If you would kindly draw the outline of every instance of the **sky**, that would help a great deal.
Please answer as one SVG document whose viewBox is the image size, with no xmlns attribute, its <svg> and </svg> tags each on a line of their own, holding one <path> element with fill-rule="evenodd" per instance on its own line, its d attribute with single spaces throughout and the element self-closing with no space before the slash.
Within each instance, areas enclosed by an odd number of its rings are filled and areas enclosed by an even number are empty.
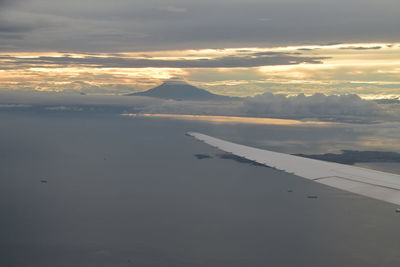
<svg viewBox="0 0 400 267">
<path fill-rule="evenodd" d="M 365 98 L 388 98 L 400 96 L 400 27 L 400 3 L 395 0 L 372 1 L 368 0 L 327 1 L 319 0 L 256 0 L 182 1 L 75 0 L 65 1 L 43 0 L 0 0 L 0 90 L 81 92 L 105 94 L 118 94 L 146 90 L 172 77 L 180 77 L 193 84 L 216 93 L 234 96 L 252 96 L 266 92 L 294 95 L 299 93 L 312 94 L 317 92 L 329 94 L 355 93 Z"/>
</svg>

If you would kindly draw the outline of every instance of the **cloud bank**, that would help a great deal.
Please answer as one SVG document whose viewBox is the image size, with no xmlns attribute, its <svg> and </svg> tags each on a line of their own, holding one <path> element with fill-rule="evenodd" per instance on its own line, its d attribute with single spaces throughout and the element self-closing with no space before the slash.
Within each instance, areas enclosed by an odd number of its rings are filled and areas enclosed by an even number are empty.
<svg viewBox="0 0 400 267">
<path fill-rule="evenodd" d="M 56 110 L 61 106 L 65 111 L 68 106 L 80 111 L 91 110 L 97 111 L 92 107 L 105 107 L 109 106 L 116 107 L 116 110 L 124 110 L 128 113 L 171 114 L 239 116 L 267 117 L 301 119 L 302 118 L 312 118 L 324 120 L 345 120 L 348 118 L 358 118 L 366 122 L 373 121 L 378 118 L 383 119 L 393 117 L 387 112 L 377 102 L 364 100 L 356 95 L 333 95 L 315 94 L 310 96 L 306 96 L 302 94 L 295 96 L 290 96 L 267 93 L 253 97 L 224 101 L 178 101 L 136 96 L 97 96 L 73 94 L 49 93 L 10 93 L 4 92 L 0 94 L 0 104 L 9 108 L 13 107 L 17 108 L 20 104 L 31 107 L 41 106 L 47 110 Z"/>
<path fill-rule="evenodd" d="M 320 93 L 308 96 L 302 94 L 295 96 L 278 95 L 270 93 L 267 93 L 253 97 L 246 98 L 236 101 L 208 101 L 204 102 L 184 101 L 177 101 L 169 100 L 148 105 L 141 110 L 142 113 L 167 114 L 186 114 L 236 116 L 265 117 L 295 119 L 312 119 L 330 121 L 363 122 L 372 122 L 387 118 L 394 118 L 393 113 L 392 115 L 375 102 L 364 100 L 356 95 L 325 95 Z"/>
<path fill-rule="evenodd" d="M 192 59 L 188 58 L 170 59 L 134 58 L 129 58 L 116 55 L 114 56 L 95 56 L 74 57 L 68 56 L 43 56 L 27 58 L 14 57 L 6 55 L 0 56 L 0 62 L 3 63 L 0 69 L 11 69 L 26 68 L 44 66 L 49 68 L 56 67 L 65 67 L 69 66 L 95 68 L 244 68 L 265 66 L 288 65 L 293 65 L 305 63 L 314 64 L 322 64 L 322 60 L 328 57 L 324 57 L 304 56 L 281 53 L 273 53 L 259 54 L 251 56 L 244 55 L 209 58 Z"/>
<path fill-rule="evenodd" d="M 259 115 L 278 114 L 310 116 L 376 116 L 383 115 L 384 111 L 376 104 L 370 101 L 363 100 L 358 96 L 354 94 L 342 95 L 326 95 L 319 93 L 309 96 L 302 94 L 296 96 L 276 95 L 269 93 L 264 93 L 264 94 L 249 98 L 244 101 L 244 109 L 246 113 Z"/>
<path fill-rule="evenodd" d="M 330 94 L 344 94 L 353 93 L 369 99 L 398 97 L 400 90 L 400 61 L 399 57 L 400 49 L 397 43 L 353 43 L 353 44 L 276 47 L 250 47 L 218 49 L 130 52 L 113 53 L 69 52 L 0 52 L 0 88 L 15 90 L 61 91 L 78 90 L 89 92 L 122 94 L 149 89 L 156 86 L 166 79 L 176 76 L 183 77 L 191 83 L 214 93 L 240 97 L 251 96 L 268 91 L 269 92 L 292 95 L 302 93 L 309 95 L 318 92 Z M 374 47 L 382 47 L 379 49 L 369 49 Z M 350 47 L 353 49 L 341 49 Z"/>
</svg>

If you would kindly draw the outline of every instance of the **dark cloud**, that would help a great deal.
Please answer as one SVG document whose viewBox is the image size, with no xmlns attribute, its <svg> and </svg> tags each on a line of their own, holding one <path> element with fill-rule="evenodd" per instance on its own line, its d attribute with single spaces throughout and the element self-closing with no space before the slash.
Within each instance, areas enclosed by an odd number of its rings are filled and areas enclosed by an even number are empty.
<svg viewBox="0 0 400 267">
<path fill-rule="evenodd" d="M 29 33 L 38 28 L 37 25 L 38 21 L 37 19 L 33 20 L 30 18 L 29 12 L 25 14 L 28 18 L 25 18 L 19 10 L 22 6 L 19 4 L 24 3 L 25 0 L 0 0 L 0 47 L 10 46 L 14 46 L 23 39 L 27 33 Z"/>
<path fill-rule="evenodd" d="M 304 63 L 317 64 L 322 64 L 322 60 L 327 58 L 323 57 L 302 57 L 284 54 L 273 54 L 269 56 L 260 56 L 256 57 L 252 56 L 230 56 L 211 59 L 192 59 L 170 60 L 160 60 L 144 58 L 131 59 L 118 57 L 92 57 L 76 58 L 67 56 L 61 57 L 42 57 L 26 59 L 4 56 L 0 59 L 7 59 L 12 66 L 19 65 L 20 67 L 37 66 L 58 66 L 79 65 L 87 67 L 106 68 L 143 68 L 150 67 L 173 68 L 226 68 L 249 67 L 254 67 L 272 65 L 291 65 Z M 7 68 L 7 62 L 2 66 Z"/>
<path fill-rule="evenodd" d="M 301 53 L 297 52 L 284 53 L 282 52 L 255 52 L 257 53 L 253 53 L 252 55 L 257 56 L 275 56 L 282 55 L 280 56 L 285 55 L 301 55 Z"/>
<path fill-rule="evenodd" d="M 24 35 L 19 33 L 5 32 L 5 33 L 0 31 L 0 39 L 9 39 L 20 40 L 24 38 Z"/>
<path fill-rule="evenodd" d="M 0 6 L 4 6 L 12 4 L 12 3 L 16 1 L 10 0 L 0 0 Z"/>
<path fill-rule="evenodd" d="M 1 21 L 0 19 L 0 33 L 7 33 L 11 34 L 20 33 L 29 32 L 35 29 L 36 28 L 34 25 L 30 25 L 26 24 L 25 25 L 21 24 L 10 23 L 5 21 Z"/>
<path fill-rule="evenodd" d="M 318 49 L 319 48 L 300 48 L 296 50 L 303 51 L 310 51 Z"/>
<path fill-rule="evenodd" d="M 350 50 L 377 50 L 382 48 L 381 46 L 365 47 L 360 46 L 358 47 L 348 46 L 350 47 L 342 47 L 339 49 Z"/>
<path fill-rule="evenodd" d="M 43 0 L 25 0 L 23 5 L 13 6 L 12 11 L 0 12 L 8 17 L 11 25 L 23 20 L 28 25 L 34 25 L 38 20 L 47 25 L 52 25 L 53 29 L 41 28 L 32 32 L 26 31 L 24 40 L 14 40 L 10 45 L 16 50 L 52 51 L 56 50 L 83 51 L 100 51 L 104 52 L 205 48 L 283 45 L 314 43 L 386 41 L 396 41 L 400 33 L 400 11 L 396 0 L 382 0 L 378 4 L 372 1 L 351 0 L 325 1 L 295 0 L 256 0 L 242 1 L 232 0 L 200 1 L 166 0 L 137 1 L 119 0 L 112 1 L 100 0 L 75 0 L 65 1 Z M 11 1 L 1 0 L 1 7 L 10 5 Z M 0 40 L 0 47 L 4 44 L 4 40 Z"/>
</svg>

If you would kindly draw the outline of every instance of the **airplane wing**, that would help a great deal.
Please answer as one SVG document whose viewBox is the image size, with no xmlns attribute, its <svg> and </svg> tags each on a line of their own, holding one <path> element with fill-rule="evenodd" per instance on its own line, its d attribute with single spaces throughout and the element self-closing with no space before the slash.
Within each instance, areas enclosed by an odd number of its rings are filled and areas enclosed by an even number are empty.
<svg viewBox="0 0 400 267">
<path fill-rule="evenodd" d="M 219 149 L 261 164 L 323 184 L 361 195 L 384 201 L 395 204 L 400 205 L 400 175 L 388 173 L 347 165 L 295 156 L 251 147 L 230 142 L 203 134 L 192 132 L 186 134 Z"/>
</svg>

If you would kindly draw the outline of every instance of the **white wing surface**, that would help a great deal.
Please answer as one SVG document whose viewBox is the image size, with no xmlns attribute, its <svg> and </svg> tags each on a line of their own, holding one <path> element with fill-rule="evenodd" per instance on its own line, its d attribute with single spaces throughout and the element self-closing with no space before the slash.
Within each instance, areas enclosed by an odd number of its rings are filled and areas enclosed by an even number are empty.
<svg viewBox="0 0 400 267">
<path fill-rule="evenodd" d="M 219 149 L 247 159 L 286 172 L 330 186 L 354 193 L 395 204 L 400 205 L 400 175 L 388 173 L 352 166 L 312 159 L 259 149 L 230 142 L 199 133 L 189 132 L 186 134 Z"/>
</svg>

